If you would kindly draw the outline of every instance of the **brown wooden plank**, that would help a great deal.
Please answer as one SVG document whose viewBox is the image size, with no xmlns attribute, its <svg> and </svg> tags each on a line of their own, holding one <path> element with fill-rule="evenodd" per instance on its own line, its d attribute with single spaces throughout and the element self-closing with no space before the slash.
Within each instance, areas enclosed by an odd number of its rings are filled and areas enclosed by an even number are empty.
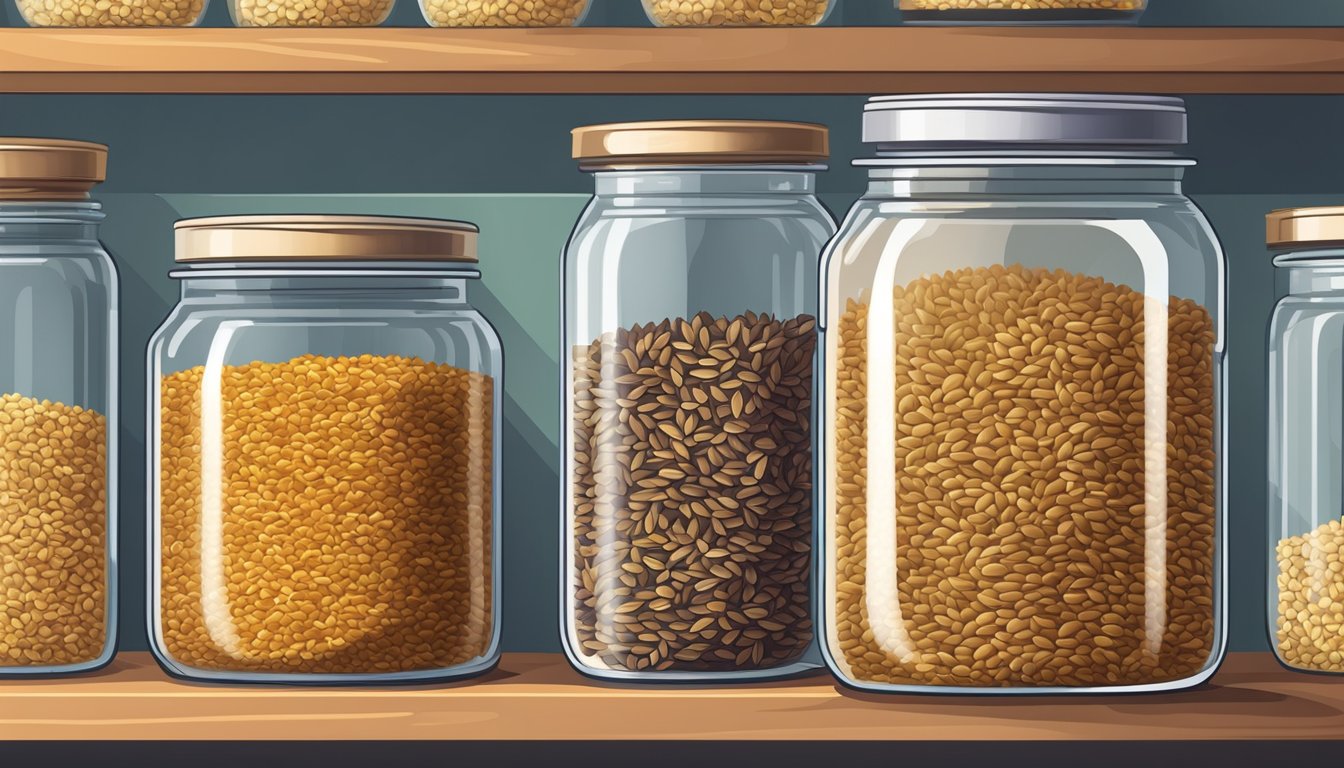
<svg viewBox="0 0 1344 768">
<path fill-rule="evenodd" d="M 766 685 L 710 688 L 612 687 L 589 681 L 572 672 L 560 656 L 508 655 L 498 671 L 480 680 L 446 687 L 311 689 L 192 685 L 166 678 L 145 653 L 126 653 L 106 671 L 81 678 L 0 682 L 0 740 L 837 740 L 948 741 L 1090 740 L 1295 740 L 1344 739 L 1344 679 L 1289 673 L 1264 654 L 1233 654 L 1212 684 L 1188 692 L 1125 696 L 1024 698 L 876 696 L 842 690 L 827 676 Z"/>
<path fill-rule="evenodd" d="M 1344 28 L 975 28 L 892 27 L 791 29 L 682 29 L 450 30 L 401 28 L 296 30 L 200 28 L 164 30 L 0 30 L 0 92 L 295 93 L 853 93 L 988 89 L 1254 93 L 1344 93 Z"/>
</svg>

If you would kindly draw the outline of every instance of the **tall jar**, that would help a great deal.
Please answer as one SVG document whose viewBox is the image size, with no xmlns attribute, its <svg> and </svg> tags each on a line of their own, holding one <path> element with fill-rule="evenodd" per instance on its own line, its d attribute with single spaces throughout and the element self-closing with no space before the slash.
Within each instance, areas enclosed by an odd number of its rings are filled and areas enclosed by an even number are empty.
<svg viewBox="0 0 1344 768">
<path fill-rule="evenodd" d="M 763 679 L 817 667 L 812 619 L 812 419 L 818 258 L 835 225 L 815 196 L 815 175 L 827 158 L 827 130 L 817 125 L 739 121 L 689 121 L 592 126 L 574 131 L 574 156 L 595 176 L 596 194 L 576 226 L 565 254 L 563 301 L 563 479 L 562 582 L 565 649 L 576 668 L 594 677 L 652 681 Z"/>
<path fill-rule="evenodd" d="M 426 219 L 332 216 L 257 216 L 186 220 L 175 227 L 182 299 L 150 342 L 148 379 L 150 519 L 149 630 L 153 652 L 168 672 L 184 678 L 238 682 L 339 683 L 419 682 L 470 675 L 490 669 L 498 659 L 500 435 L 502 355 L 498 335 L 468 299 L 468 283 L 478 277 L 474 225 Z"/>
<path fill-rule="evenodd" d="M 104 145 L 62 140 L 0 138 L 0 677 L 88 671 L 103 666 L 113 657 L 116 633 L 116 485 L 118 286 L 115 265 L 97 238 L 102 208 L 88 198 L 90 190 L 105 178 L 107 149 Z"/>
<path fill-rule="evenodd" d="M 1180 99 L 1123 96 L 982 94 L 875 98 L 865 109 L 864 136 L 877 155 L 866 161 L 870 185 L 827 250 L 823 266 L 824 432 L 821 436 L 825 647 L 830 665 L 846 684 L 871 690 L 1026 693 L 1165 690 L 1195 685 L 1211 676 L 1224 652 L 1223 394 L 1225 263 L 1211 226 L 1181 190 L 1187 117 Z"/>
<path fill-rule="evenodd" d="M 1280 661 L 1289 668 L 1320 673 L 1344 673 L 1344 471 L 1344 299 L 1344 207 L 1281 210 L 1268 215 L 1268 243 L 1275 252 L 1282 298 L 1274 309 L 1269 336 L 1269 491 L 1269 633 Z"/>
</svg>

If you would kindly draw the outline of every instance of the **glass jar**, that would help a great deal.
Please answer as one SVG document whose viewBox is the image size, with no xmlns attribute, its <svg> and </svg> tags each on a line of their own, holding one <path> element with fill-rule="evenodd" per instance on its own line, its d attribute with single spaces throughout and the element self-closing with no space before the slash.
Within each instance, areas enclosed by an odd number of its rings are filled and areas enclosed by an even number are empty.
<svg viewBox="0 0 1344 768">
<path fill-rule="evenodd" d="M 580 25 L 589 10 L 591 0 L 420 0 L 421 11 L 426 22 L 432 27 L 568 27 Z"/>
<path fill-rule="evenodd" d="M 103 218 L 100 205 L 89 200 L 89 191 L 105 178 L 107 148 L 103 145 L 61 140 L 0 138 L 0 676 L 81 672 L 101 667 L 113 657 L 116 633 L 116 485 L 118 286 L 115 265 L 98 240 L 98 226 Z"/>
<path fill-rule="evenodd" d="M 467 282 L 478 277 L 474 225 L 425 219 L 334 216 L 243 216 L 182 221 L 176 229 L 181 301 L 149 343 L 150 633 L 154 654 L 170 673 L 187 678 L 222 681 L 328 683 L 420 682 L 480 673 L 498 659 L 500 435 L 502 355 L 498 335 L 467 299 Z"/>
<path fill-rule="evenodd" d="M 1222 456 L 1224 261 L 1205 216 L 1182 193 L 1186 115 L 1180 99 L 1088 95 L 970 94 L 875 98 L 867 106 L 863 133 L 878 155 L 866 161 L 870 182 L 823 258 L 824 417 L 820 448 L 826 652 L 833 670 L 849 685 L 873 690 L 1039 692 L 1174 689 L 1209 678 L 1224 654 Z"/>
<path fill-rule="evenodd" d="M 229 0 L 230 16 L 237 27 L 371 27 L 383 24 L 391 13 L 395 0 Z"/>
<path fill-rule="evenodd" d="M 84 0 L 14 0 L 14 4 L 23 20 L 29 27 L 185 27 L 198 25 L 204 14 L 208 0 L 105 0 L 96 4 Z"/>
<path fill-rule="evenodd" d="M 899 0 L 903 21 L 915 24 L 923 23 L 946 24 L 965 23 L 969 24 L 1102 23 L 1136 23 L 1147 8 L 1148 0 L 1054 0 L 1034 2 L 1005 2 L 1001 0 Z"/>
<path fill-rule="evenodd" d="M 1269 501 L 1269 633 L 1280 661 L 1289 668 L 1322 673 L 1344 673 L 1344 486 L 1344 291 L 1344 207 L 1281 210 L 1268 216 L 1268 245 L 1279 253 L 1273 262 L 1278 268 L 1283 297 L 1273 312 L 1269 339 Z"/>
<path fill-rule="evenodd" d="M 574 131 L 574 155 L 595 177 L 597 194 L 578 222 L 565 254 L 563 308 L 564 369 L 562 582 L 565 650 L 581 672 L 604 678 L 667 681 L 755 679 L 786 675 L 818 666 L 812 621 L 812 404 L 818 258 L 835 225 L 815 196 L 815 174 L 827 157 L 827 130 L 817 125 L 739 121 L 689 121 L 592 126 Z"/>
<path fill-rule="evenodd" d="M 812 26 L 822 24 L 834 9 L 839 0 L 790 0 L 784 3 L 777 0 L 643 0 L 646 13 L 654 24 L 661 27 L 711 27 Z"/>
</svg>

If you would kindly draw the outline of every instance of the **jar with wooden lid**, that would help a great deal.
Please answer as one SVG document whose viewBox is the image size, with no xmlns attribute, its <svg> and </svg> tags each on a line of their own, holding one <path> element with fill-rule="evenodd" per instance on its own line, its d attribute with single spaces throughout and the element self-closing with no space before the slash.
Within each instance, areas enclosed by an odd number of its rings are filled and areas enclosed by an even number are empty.
<svg viewBox="0 0 1344 768">
<path fill-rule="evenodd" d="M 106 175 L 107 147 L 87 142 L 23 138 L 0 138 L 0 676 L 48 675 L 93 670 L 108 663 L 114 652 L 117 620 L 116 573 L 118 282 L 114 263 L 97 238 L 103 210 L 88 194 Z"/>
<path fill-rule="evenodd" d="M 563 542 L 564 642 L 571 662 L 582 672 L 600 678 L 662 682 L 756 680 L 792 674 L 818 666 L 812 621 L 812 418 L 818 257 L 835 224 L 815 196 L 816 177 L 828 157 L 827 128 L 812 124 L 742 121 L 671 121 L 593 126 L 574 131 L 574 156 L 595 179 L 597 193 L 577 224 L 565 253 L 563 307 Z"/>
<path fill-rule="evenodd" d="M 479 277 L 474 225 L 428 219 L 303 215 L 210 218 L 178 222 L 175 233 L 182 299 L 150 342 L 148 379 L 150 519 L 149 628 L 153 652 L 168 672 L 184 678 L 244 682 L 337 683 L 419 682 L 473 675 L 490 669 L 498 659 L 500 455 L 503 362 L 498 334 L 469 301 L 468 285 Z"/>
</svg>

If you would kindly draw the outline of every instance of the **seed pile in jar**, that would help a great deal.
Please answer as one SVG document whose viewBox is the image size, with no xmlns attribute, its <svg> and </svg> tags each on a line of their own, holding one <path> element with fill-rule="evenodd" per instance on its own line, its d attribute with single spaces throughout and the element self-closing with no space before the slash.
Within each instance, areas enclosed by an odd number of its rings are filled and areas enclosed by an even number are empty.
<svg viewBox="0 0 1344 768">
<path fill-rule="evenodd" d="M 380 25 L 391 12 L 394 0 L 234 0 L 235 19 L 238 26 L 267 27 L 366 27 Z"/>
<path fill-rule="evenodd" d="M 576 25 L 587 7 L 589 0 L 421 0 L 423 14 L 429 24 L 438 27 L 567 27 Z"/>
<path fill-rule="evenodd" d="M 16 0 L 19 10 L 28 24 L 40 27 L 100 27 L 133 26 L 153 27 L 168 26 L 188 26 L 194 24 L 202 14 L 205 0 L 92 0 Z"/>
<path fill-rule="evenodd" d="M 574 350 L 574 457 L 575 615 L 580 651 L 596 663 L 615 670 L 704 671 L 777 667 L 800 659 L 813 635 L 809 601 L 812 467 L 810 419 L 815 318 L 807 315 L 784 321 L 752 313 L 730 318 L 701 315 L 623 329 Z"/>
<path fill-rule="evenodd" d="M 825 15 L 831 0 L 646 0 L 646 6 L 658 24 L 665 26 L 807 26 L 819 23 Z"/>
<path fill-rule="evenodd" d="M 1278 583 L 1279 596 L 1277 637 L 1279 654 L 1286 663 L 1297 668 L 1320 671 L 1344 672 L 1344 521 L 1333 520 L 1306 534 L 1281 540 L 1277 548 L 1279 566 Z"/>
<path fill-rule="evenodd" d="M 69 665 L 97 660 L 106 648 L 106 482 L 107 441 L 105 416 L 88 409 L 11 394 L 0 396 L 0 667 Z"/>
<path fill-rule="evenodd" d="M 869 306 L 850 300 L 839 322 L 835 430 L 837 655 L 859 680 L 883 683 L 976 686 L 1091 686 L 1144 683 L 1188 677 L 1204 667 L 1214 639 L 1213 569 L 1215 540 L 1214 327 L 1207 310 L 1183 298 L 1146 307 L 1144 294 L 1092 277 L 1064 272 L 997 266 L 956 271 L 921 279 L 894 291 L 894 368 L 878 376 L 868 367 L 868 354 L 888 355 L 872 345 Z M 874 398 L 895 412 L 890 481 L 873 484 L 868 462 L 887 462 L 868 441 L 869 385 L 879 379 L 893 384 L 890 397 Z M 1145 372 L 1145 339 L 1160 347 L 1149 351 L 1165 370 Z M 871 492 L 886 496 L 880 516 L 866 514 Z M 1145 308 L 1163 325 L 1145 329 Z"/>
<path fill-rule="evenodd" d="M 200 366 L 164 377 L 161 382 L 161 625 L 167 652 L 180 663 L 203 669 L 302 673 L 383 673 L 445 668 L 475 659 L 488 650 L 493 625 L 491 572 L 493 379 L 447 365 L 394 356 L 324 357 L 308 355 L 285 362 L 224 367 L 216 380 L 205 380 Z"/>
<path fill-rule="evenodd" d="M 1090 10 L 1127 12 L 1145 9 L 1147 0 L 902 0 L 900 6 L 902 10 L 913 11 L 954 11 L 963 10 L 1022 11 L 1060 10 Z"/>
</svg>

